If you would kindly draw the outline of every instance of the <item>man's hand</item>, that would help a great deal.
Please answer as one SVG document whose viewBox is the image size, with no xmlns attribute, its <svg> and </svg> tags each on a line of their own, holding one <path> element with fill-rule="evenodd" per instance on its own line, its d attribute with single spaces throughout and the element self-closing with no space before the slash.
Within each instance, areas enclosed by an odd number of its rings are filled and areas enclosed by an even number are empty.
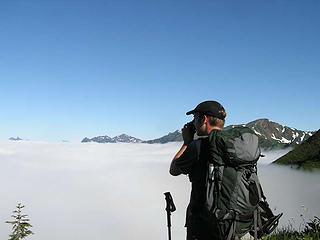
<svg viewBox="0 0 320 240">
<path fill-rule="evenodd" d="M 185 124 L 183 128 L 181 129 L 182 133 L 183 140 L 185 145 L 188 145 L 192 140 L 193 142 L 195 130 L 193 123 L 194 122 L 190 122 L 186 124 Z"/>
</svg>

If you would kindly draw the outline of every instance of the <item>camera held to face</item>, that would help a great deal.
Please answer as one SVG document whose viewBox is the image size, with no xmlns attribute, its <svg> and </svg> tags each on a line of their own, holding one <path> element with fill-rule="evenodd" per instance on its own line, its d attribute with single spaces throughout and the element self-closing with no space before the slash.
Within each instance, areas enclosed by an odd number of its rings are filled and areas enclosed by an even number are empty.
<svg viewBox="0 0 320 240">
<path fill-rule="evenodd" d="M 192 121 L 187 123 L 183 126 L 187 129 L 188 129 L 189 133 L 193 135 L 196 133 L 196 129 L 194 123 L 194 121 Z"/>
</svg>

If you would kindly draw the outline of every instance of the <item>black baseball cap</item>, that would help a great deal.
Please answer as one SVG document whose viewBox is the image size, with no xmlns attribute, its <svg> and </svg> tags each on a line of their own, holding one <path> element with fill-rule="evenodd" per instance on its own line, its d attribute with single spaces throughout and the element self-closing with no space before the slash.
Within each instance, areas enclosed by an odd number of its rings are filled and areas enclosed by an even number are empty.
<svg viewBox="0 0 320 240">
<path fill-rule="evenodd" d="M 196 113 L 196 112 L 212 116 L 216 117 L 223 120 L 225 119 L 226 115 L 224 107 L 218 102 L 216 101 L 204 101 L 197 105 L 196 108 L 186 113 L 186 115 L 188 115 Z"/>
</svg>

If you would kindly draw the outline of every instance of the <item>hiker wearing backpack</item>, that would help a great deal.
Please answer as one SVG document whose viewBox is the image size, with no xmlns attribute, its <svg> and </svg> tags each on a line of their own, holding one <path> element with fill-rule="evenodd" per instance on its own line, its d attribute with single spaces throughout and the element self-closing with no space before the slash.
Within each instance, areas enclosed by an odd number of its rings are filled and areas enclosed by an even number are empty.
<svg viewBox="0 0 320 240">
<path fill-rule="evenodd" d="M 263 235 L 272 232 L 277 225 L 282 214 L 274 216 L 267 202 L 258 179 L 256 165 L 261 153 L 258 138 L 251 129 L 244 127 L 233 128 L 229 131 L 222 131 L 225 122 L 226 112 L 222 105 L 215 101 L 204 101 L 193 110 L 186 113 L 195 115 L 193 121 L 185 125 L 182 130 L 183 144 L 172 160 L 170 167 L 170 174 L 176 176 L 183 174 L 188 174 L 192 187 L 190 201 L 187 210 L 186 222 L 187 232 L 187 240 L 224 240 L 239 239 L 248 232 L 257 239 Z M 200 138 L 194 140 L 195 132 Z"/>
<path fill-rule="evenodd" d="M 186 113 L 187 115 L 194 114 L 194 120 L 186 125 L 182 128 L 183 144 L 172 160 L 170 168 L 170 175 L 177 176 L 181 174 L 188 174 L 192 185 L 190 201 L 187 210 L 186 222 L 187 232 L 187 240 L 196 239 L 200 240 L 219 239 L 219 232 L 217 227 L 208 223 L 203 213 L 203 208 L 206 201 L 206 195 L 205 190 L 206 181 L 207 163 L 209 158 L 210 152 L 217 164 L 222 164 L 222 152 L 224 148 L 224 141 L 221 135 L 221 130 L 224 126 L 226 114 L 225 110 L 221 104 L 215 101 L 206 101 L 201 103 L 193 110 Z M 194 135 L 196 132 L 198 136 L 205 137 L 194 140 Z M 211 142 L 212 146 L 209 148 L 209 136 L 212 135 Z"/>
</svg>

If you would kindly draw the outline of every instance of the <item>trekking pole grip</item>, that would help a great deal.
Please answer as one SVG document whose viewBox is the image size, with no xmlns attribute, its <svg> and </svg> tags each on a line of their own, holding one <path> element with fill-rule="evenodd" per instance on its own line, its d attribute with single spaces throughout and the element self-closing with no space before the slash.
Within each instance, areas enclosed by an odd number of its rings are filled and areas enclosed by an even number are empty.
<svg viewBox="0 0 320 240">
<path fill-rule="evenodd" d="M 174 204 L 173 199 L 170 193 L 171 192 L 165 192 L 164 195 L 165 195 L 166 205 L 166 211 L 169 212 L 173 212 L 177 209 L 176 208 Z"/>
</svg>

